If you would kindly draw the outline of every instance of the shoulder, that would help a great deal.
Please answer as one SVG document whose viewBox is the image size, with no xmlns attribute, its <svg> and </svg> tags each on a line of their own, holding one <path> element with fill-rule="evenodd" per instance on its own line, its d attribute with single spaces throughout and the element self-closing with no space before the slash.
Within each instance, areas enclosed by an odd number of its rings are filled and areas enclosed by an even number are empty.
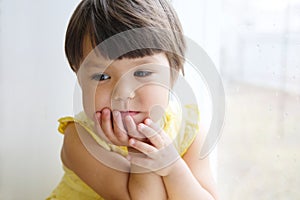
<svg viewBox="0 0 300 200">
<path fill-rule="evenodd" d="M 83 143 L 81 139 L 79 134 L 84 134 L 88 135 L 86 131 L 83 127 L 76 123 L 69 123 L 64 132 L 64 140 L 62 149 L 61 154 L 61 158 L 64 165 L 73 172 L 90 187 L 101 196 L 106 199 L 123 199 L 120 197 L 124 197 L 128 196 L 127 189 L 128 174 L 123 172 L 117 171 L 105 165 L 93 156 L 88 150 Z M 98 147 L 104 151 L 101 154 L 107 153 L 106 156 L 110 156 L 112 152 L 109 152 L 104 149 L 100 147 Z M 98 145 L 96 143 L 90 145 Z"/>
<path fill-rule="evenodd" d="M 64 165 L 72 170 L 74 170 L 72 164 L 75 160 L 76 159 L 74 155 L 79 154 L 79 155 L 84 153 L 84 149 L 77 132 L 75 123 L 74 122 L 70 122 L 66 127 L 65 126 L 63 131 L 64 135 L 64 140 L 61 153 L 61 158 Z"/>
</svg>

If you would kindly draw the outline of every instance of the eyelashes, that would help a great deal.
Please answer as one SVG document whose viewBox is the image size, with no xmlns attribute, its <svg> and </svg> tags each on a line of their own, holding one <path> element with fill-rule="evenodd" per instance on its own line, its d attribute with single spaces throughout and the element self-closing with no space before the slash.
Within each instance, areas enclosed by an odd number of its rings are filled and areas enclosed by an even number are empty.
<svg viewBox="0 0 300 200">
<path fill-rule="evenodd" d="M 103 73 L 98 73 L 96 74 L 95 74 L 91 76 L 91 80 L 102 81 L 108 80 L 112 78 L 107 74 Z M 153 72 L 145 70 L 138 70 L 133 73 L 133 76 L 138 78 L 142 78 L 151 76 L 153 73 Z"/>
<path fill-rule="evenodd" d="M 153 72 L 149 71 L 136 71 L 135 73 L 134 71 L 134 76 L 139 77 L 145 77 L 149 76 L 153 74 Z"/>
<path fill-rule="evenodd" d="M 110 76 L 104 73 L 98 73 L 100 74 L 96 74 L 92 75 L 91 79 L 94 80 L 98 81 L 102 81 L 107 80 L 111 78 Z"/>
</svg>

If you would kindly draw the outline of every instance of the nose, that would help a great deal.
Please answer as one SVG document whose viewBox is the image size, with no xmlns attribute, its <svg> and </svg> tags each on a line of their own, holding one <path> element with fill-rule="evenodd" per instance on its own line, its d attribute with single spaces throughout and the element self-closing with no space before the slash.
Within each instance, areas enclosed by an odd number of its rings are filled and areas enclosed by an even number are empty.
<svg viewBox="0 0 300 200">
<path fill-rule="evenodd" d="M 136 87 L 134 87 L 134 84 L 129 81 L 122 80 L 124 81 L 119 81 L 115 86 L 112 93 L 112 98 L 113 100 L 126 101 L 135 97 L 136 93 L 135 91 Z"/>
</svg>

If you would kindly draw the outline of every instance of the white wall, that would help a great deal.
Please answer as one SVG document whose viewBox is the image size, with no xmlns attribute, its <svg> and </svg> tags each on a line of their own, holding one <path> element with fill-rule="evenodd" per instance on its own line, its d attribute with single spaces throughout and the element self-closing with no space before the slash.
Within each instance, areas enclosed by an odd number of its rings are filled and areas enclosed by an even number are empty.
<svg viewBox="0 0 300 200">
<path fill-rule="evenodd" d="M 67 114 L 72 114 L 72 100 L 74 80 L 75 77 L 68 68 L 63 49 L 64 37 L 68 19 L 78 1 L 52 1 L 30 0 L 26 1 L 8 0 L 0 0 L 0 7 L 0 112 L 0 199 L 10 200 L 15 199 L 44 199 L 51 191 L 60 179 L 62 172 L 59 156 L 63 137 L 57 132 L 57 119 Z"/>
</svg>

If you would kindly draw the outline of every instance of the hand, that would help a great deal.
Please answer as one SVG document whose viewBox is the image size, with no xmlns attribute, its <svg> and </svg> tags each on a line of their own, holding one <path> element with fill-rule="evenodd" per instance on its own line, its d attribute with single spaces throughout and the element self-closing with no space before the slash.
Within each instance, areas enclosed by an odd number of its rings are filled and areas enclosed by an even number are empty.
<svg viewBox="0 0 300 200">
<path fill-rule="evenodd" d="M 132 117 L 129 116 L 125 117 L 125 123 L 127 130 L 128 131 L 125 130 L 123 122 L 121 115 L 119 111 L 113 111 L 111 112 L 109 108 L 104 108 L 101 112 L 97 112 L 95 116 L 96 119 L 95 128 L 97 132 L 101 137 L 103 139 L 107 142 L 120 146 L 128 146 L 128 142 L 130 138 L 134 138 L 141 141 L 147 142 L 147 139 L 142 135 L 138 132 L 134 121 L 133 121 Z"/>
<path fill-rule="evenodd" d="M 97 132 L 101 137 L 103 139 L 107 142 L 120 146 L 128 146 L 129 137 L 124 127 L 121 116 L 120 112 L 116 111 L 111 112 L 109 108 L 104 108 L 101 112 L 97 112 L 95 115 L 96 120 L 95 127 L 95 128 Z"/>
<path fill-rule="evenodd" d="M 131 163 L 135 166 L 139 166 L 139 170 L 135 172 L 146 172 L 146 170 L 153 172 L 161 176 L 167 176 L 171 171 L 175 163 L 180 157 L 176 149 L 172 143 L 172 141 L 162 128 L 158 127 L 151 119 L 145 119 L 144 123 L 140 123 L 137 127 L 137 131 L 143 135 L 148 139 L 148 142 L 138 140 L 134 138 L 129 138 L 129 146 L 139 151 L 141 153 L 130 153 L 128 157 Z M 135 124 L 131 124 L 132 127 Z"/>
</svg>

